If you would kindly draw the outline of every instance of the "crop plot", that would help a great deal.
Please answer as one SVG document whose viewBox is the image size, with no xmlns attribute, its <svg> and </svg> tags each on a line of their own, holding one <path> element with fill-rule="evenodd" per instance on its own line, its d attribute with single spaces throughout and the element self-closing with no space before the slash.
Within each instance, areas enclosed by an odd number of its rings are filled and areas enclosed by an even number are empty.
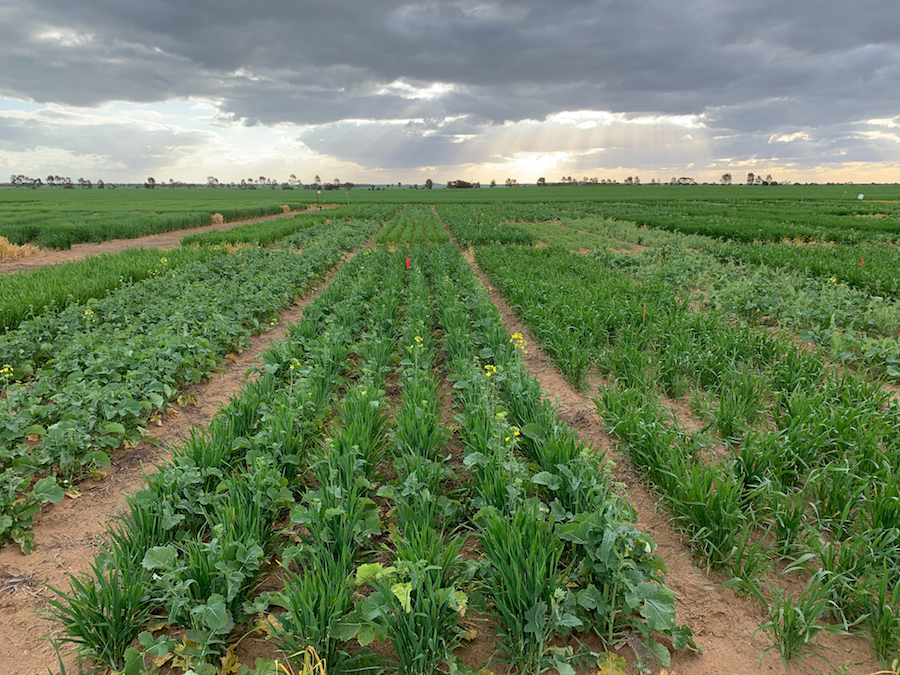
<svg viewBox="0 0 900 675">
<path fill-rule="evenodd" d="M 85 657 L 85 667 L 132 674 L 183 672 L 258 675 L 289 671 L 434 673 L 499 672 L 654 672 L 669 667 L 672 651 L 695 649 L 692 631 L 678 622 L 663 560 L 600 454 L 562 421 L 522 362 L 523 339 L 509 334 L 480 282 L 449 237 L 467 249 L 570 383 L 590 397 L 619 450 L 653 488 L 700 563 L 762 608 L 760 630 L 789 670 L 821 663 L 823 635 L 846 632 L 864 635 L 886 668 L 900 653 L 900 598 L 896 475 L 900 467 L 900 412 L 883 380 L 900 378 L 894 206 L 828 203 L 807 208 L 796 199 L 763 201 L 647 198 L 541 200 L 550 192 L 522 190 L 522 200 L 456 203 L 443 193 L 409 196 L 408 203 L 362 204 L 193 236 L 169 256 L 137 252 L 46 274 L 44 289 L 19 278 L 10 286 L 6 330 L 0 341 L 4 392 L 1 416 L 4 537 L 26 551 L 33 545 L 29 525 L 43 506 L 105 467 L 113 450 L 137 442 L 184 384 L 206 378 L 228 354 L 366 239 L 375 242 L 344 265 L 284 341 L 268 350 L 240 396 L 174 451 L 110 527 L 91 570 L 52 596 L 58 644 Z M 77 296 L 64 291 L 81 276 Z"/>
<path fill-rule="evenodd" d="M 92 573 L 55 601 L 54 612 L 66 627 L 63 639 L 112 669 L 150 668 L 151 658 L 197 671 L 228 656 L 237 629 L 267 616 L 271 641 L 299 669 L 311 648 L 332 673 L 357 667 L 415 673 L 468 668 L 461 645 L 482 627 L 467 617 L 481 615 L 494 628 L 503 657 L 519 672 L 565 671 L 597 661 L 598 655 L 571 638 L 588 632 L 609 649 L 628 635 L 648 662 L 668 663 L 670 650 L 692 646 L 691 632 L 675 621 L 674 594 L 666 586 L 652 540 L 633 527 L 634 512 L 616 492 L 600 462 L 559 419 L 521 363 L 519 342 L 510 338 L 480 284 L 456 248 L 436 243 L 426 248 L 399 243 L 364 251 L 344 266 L 285 341 L 265 354 L 259 378 L 225 408 L 206 432 L 187 442 L 129 503 L 128 516 L 113 529 Z M 440 379 L 451 380 L 457 425 L 441 425 Z M 287 567 L 281 591 L 257 591 L 273 558 Z M 484 552 L 482 562 L 461 553 L 470 545 Z M 287 517 L 291 526 L 279 533 L 273 526 Z M 370 650 L 377 640 L 390 649 Z M 115 595 L 112 607 L 102 594 Z"/>
</svg>

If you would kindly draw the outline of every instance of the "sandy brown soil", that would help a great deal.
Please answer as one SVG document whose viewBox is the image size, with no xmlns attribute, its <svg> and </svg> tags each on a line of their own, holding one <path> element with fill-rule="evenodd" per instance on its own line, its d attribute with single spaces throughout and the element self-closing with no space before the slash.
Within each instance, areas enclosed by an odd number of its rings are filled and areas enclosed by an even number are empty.
<svg viewBox="0 0 900 675">
<path fill-rule="evenodd" d="M 703 653 L 695 654 L 686 650 L 675 654 L 670 669 L 682 675 L 718 675 L 784 671 L 776 651 L 765 653 L 760 671 L 760 654 L 771 643 L 766 633 L 753 631 L 767 618 L 765 610 L 756 602 L 721 586 L 725 581 L 695 564 L 690 550 L 679 533 L 671 527 L 668 515 L 657 507 L 657 499 L 641 481 L 640 477 L 617 453 L 614 442 L 606 433 L 590 396 L 575 391 L 547 357 L 534 337 L 478 267 L 471 253 L 463 254 L 481 279 L 502 316 L 508 331 L 521 333 L 529 344 L 524 360 L 531 374 L 538 379 L 549 398 L 561 406 L 560 417 L 578 430 L 580 435 L 617 463 L 614 473 L 617 479 L 625 484 L 625 496 L 638 513 L 638 527 L 651 535 L 658 545 L 658 552 L 669 568 L 665 583 L 678 594 L 676 605 L 678 622 L 690 626 Z M 846 674 L 865 675 L 879 671 L 878 663 L 869 644 L 860 636 L 827 636 L 820 641 L 832 650 L 826 655 L 837 667 L 847 664 Z M 825 663 L 814 659 L 812 665 L 827 673 L 833 670 Z M 792 664 L 790 673 L 800 673 L 800 669 Z"/>
<path fill-rule="evenodd" d="M 88 481 L 79 485 L 80 495 L 46 507 L 36 518 L 34 529 L 36 546 L 32 554 L 25 557 L 15 545 L 0 549 L 0 675 L 47 675 L 48 671 L 57 673 L 56 656 L 50 644 L 41 638 L 55 627 L 40 615 L 47 608 L 46 599 L 55 597 L 46 585 L 68 590 L 68 574 L 88 571 L 106 527 L 114 515 L 123 512 L 125 496 L 143 488 L 145 484 L 144 473 L 170 456 L 169 448 L 188 437 L 192 428 L 205 426 L 226 401 L 241 390 L 248 370 L 258 364 L 260 354 L 287 334 L 288 327 L 301 319 L 303 310 L 331 280 L 333 272 L 326 280 L 280 314 L 273 328 L 252 338 L 250 347 L 227 358 L 224 370 L 213 375 L 207 382 L 187 387 L 183 392 L 184 405 L 173 404 L 157 425 L 153 423 L 148 430 L 160 445 L 145 442 L 130 450 L 119 450 L 115 455 L 107 477 L 97 482 Z M 68 658 L 66 664 L 70 672 L 76 672 L 74 658 Z"/>
<path fill-rule="evenodd" d="M 49 265 L 78 260 L 91 256 L 107 253 L 116 253 L 128 248 L 138 247 L 167 249 L 179 246 L 182 239 L 185 235 L 216 230 L 227 230 L 246 224 L 293 216 L 299 213 L 308 213 L 317 209 L 309 209 L 301 211 L 294 211 L 266 216 L 167 232 L 130 239 L 117 239 L 99 243 L 87 243 L 74 245 L 68 250 L 37 249 L 36 253 L 26 257 L 0 263 L 0 273 L 24 272 Z"/>
</svg>

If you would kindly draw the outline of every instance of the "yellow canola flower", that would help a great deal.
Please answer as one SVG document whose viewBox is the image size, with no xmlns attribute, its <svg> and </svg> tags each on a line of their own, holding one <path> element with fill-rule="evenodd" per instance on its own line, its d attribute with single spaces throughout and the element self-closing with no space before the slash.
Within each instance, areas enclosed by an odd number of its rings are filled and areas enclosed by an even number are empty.
<svg viewBox="0 0 900 675">
<path fill-rule="evenodd" d="M 416 338 L 414 338 L 417 343 L 419 343 L 423 342 L 423 339 L 421 337 L 417 336 L 414 337 Z"/>
<path fill-rule="evenodd" d="M 367 390 L 362 390 L 361 395 L 364 396 L 367 394 Z"/>
<path fill-rule="evenodd" d="M 89 310 L 85 310 L 84 315 L 87 316 L 91 316 L 95 313 L 92 310 L 88 309 Z"/>
<path fill-rule="evenodd" d="M 836 283 L 836 279 L 835 277 L 831 277 L 829 280 L 830 283 Z"/>
</svg>

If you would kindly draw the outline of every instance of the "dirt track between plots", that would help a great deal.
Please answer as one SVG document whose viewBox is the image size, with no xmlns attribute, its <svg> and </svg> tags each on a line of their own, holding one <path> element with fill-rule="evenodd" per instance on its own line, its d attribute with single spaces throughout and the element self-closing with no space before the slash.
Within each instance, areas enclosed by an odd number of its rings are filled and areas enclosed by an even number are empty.
<svg viewBox="0 0 900 675">
<path fill-rule="evenodd" d="M 55 653 L 51 645 L 41 638 L 55 627 L 39 614 L 47 608 L 46 600 L 55 596 L 46 585 L 68 590 L 68 574 L 89 571 L 107 524 L 124 509 L 124 497 L 143 488 L 146 482 L 143 474 L 170 457 L 169 448 L 189 437 L 192 429 L 205 427 L 221 406 L 242 389 L 247 371 L 258 364 L 261 353 L 287 335 L 289 326 L 301 320 L 303 311 L 330 282 L 339 265 L 326 279 L 307 293 L 303 298 L 280 313 L 274 328 L 252 338 L 251 345 L 242 352 L 227 356 L 223 372 L 217 372 L 206 382 L 186 387 L 182 392 L 186 405 L 171 404 L 170 413 L 162 415 L 161 426 L 151 424 L 147 430 L 160 445 L 145 442 L 130 450 L 117 450 L 107 477 L 99 481 L 85 481 L 79 485 L 80 495 L 46 507 L 35 519 L 35 551 L 27 557 L 13 544 L 0 549 L 0 675 L 44 675 L 58 672 Z M 73 656 L 65 661 L 70 673 L 78 673 Z M 347 261 L 356 253 L 344 256 Z"/>
<path fill-rule="evenodd" d="M 228 230 L 245 224 L 268 221 L 316 211 L 318 209 L 312 208 L 300 211 L 293 211 L 261 217 L 178 230 L 130 239 L 117 239 L 99 243 L 91 243 L 77 244 L 66 250 L 41 249 L 38 253 L 22 258 L 0 263 L 0 273 L 25 272 L 50 265 L 79 260 L 92 256 L 107 253 L 117 253 L 128 248 L 154 248 L 167 249 L 179 246 L 182 238 L 187 235 L 219 230 Z"/>
</svg>

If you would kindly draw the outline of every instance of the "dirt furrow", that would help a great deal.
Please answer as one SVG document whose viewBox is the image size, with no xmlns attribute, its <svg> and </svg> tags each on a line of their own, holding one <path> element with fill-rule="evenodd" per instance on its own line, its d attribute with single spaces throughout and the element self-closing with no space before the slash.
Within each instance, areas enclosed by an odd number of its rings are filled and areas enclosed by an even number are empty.
<svg viewBox="0 0 900 675">
<path fill-rule="evenodd" d="M 25 557 L 14 544 L 0 550 L 0 672 L 4 675 L 45 675 L 56 670 L 56 656 L 50 642 L 40 639 L 55 627 L 40 615 L 47 608 L 46 599 L 55 597 L 47 585 L 68 590 L 68 574 L 88 571 L 98 550 L 102 535 L 113 516 L 122 512 L 125 496 L 144 488 L 144 475 L 170 456 L 170 448 L 189 437 L 192 428 L 203 428 L 228 399 L 242 390 L 248 370 L 260 363 L 259 356 L 273 344 L 286 336 L 289 326 L 301 320 L 303 311 L 329 284 L 341 264 L 296 303 L 282 311 L 272 329 L 251 338 L 251 345 L 239 353 L 228 355 L 222 372 L 215 373 L 208 381 L 186 387 L 180 396 L 185 405 L 173 404 L 157 423 L 147 428 L 155 442 L 144 442 L 129 450 L 118 449 L 106 477 L 98 481 L 86 481 L 79 485 L 79 496 L 46 507 L 36 518 L 34 529 L 36 546 L 33 553 Z M 74 658 L 70 658 L 65 665 L 74 673 Z M 354 257 L 356 252 L 345 255 L 344 262 Z"/>
<path fill-rule="evenodd" d="M 694 675 L 720 675 L 724 673 L 751 673 L 760 671 L 760 654 L 771 642 L 765 633 L 755 631 L 767 618 L 765 610 L 756 602 L 720 585 L 726 581 L 694 564 L 691 552 L 680 533 L 671 527 L 668 515 L 658 507 L 656 498 L 641 481 L 640 477 L 617 452 L 615 443 L 606 432 L 591 397 L 577 392 L 561 375 L 534 337 L 478 266 L 471 251 L 462 253 L 488 291 L 509 332 L 522 334 L 528 344 L 524 361 L 531 375 L 539 381 L 548 398 L 560 405 L 560 417 L 578 430 L 581 437 L 592 442 L 596 448 L 617 463 L 614 474 L 625 486 L 625 497 L 638 513 L 638 527 L 652 536 L 658 546 L 658 552 L 668 567 L 665 583 L 677 593 L 678 623 L 690 625 L 702 654 L 694 654 L 686 650 L 673 654 L 670 672 Z M 867 642 L 860 636 L 829 636 L 820 641 L 829 648 L 828 657 L 838 666 L 848 663 L 846 674 L 863 675 L 878 671 L 878 664 Z M 784 670 L 775 650 L 762 656 L 761 672 L 776 672 Z M 801 672 L 799 668 L 791 666 L 790 673 Z M 827 665 L 818 661 L 816 668 Z"/>
</svg>

